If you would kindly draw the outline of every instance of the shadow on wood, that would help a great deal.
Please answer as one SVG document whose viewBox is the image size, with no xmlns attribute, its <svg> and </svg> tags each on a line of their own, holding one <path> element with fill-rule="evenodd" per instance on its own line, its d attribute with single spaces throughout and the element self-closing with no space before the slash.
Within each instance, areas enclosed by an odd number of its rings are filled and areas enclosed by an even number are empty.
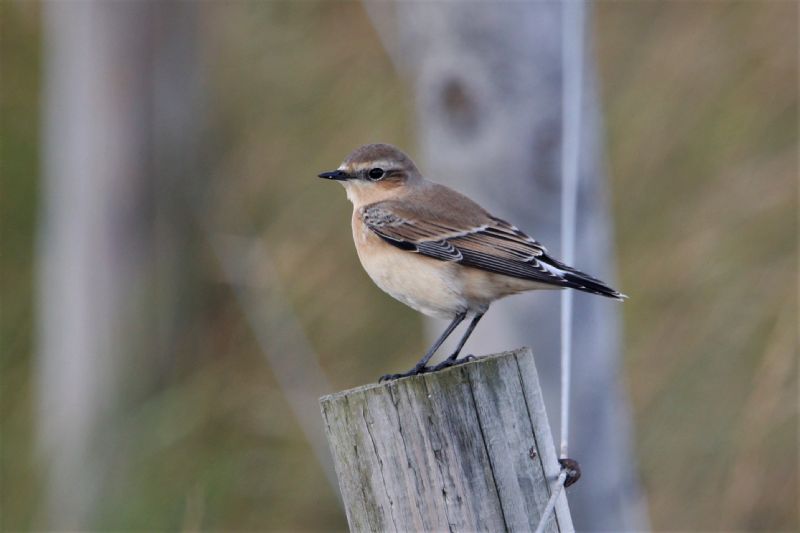
<svg viewBox="0 0 800 533">
<path fill-rule="evenodd" d="M 531 349 L 524 349 L 489 356 L 445 370 L 386 383 L 369 385 L 323 397 L 320 402 L 351 531 L 449 530 L 454 531 L 531 531 L 536 528 L 560 469 L 547 418 Z M 573 527 L 565 495 L 562 491 L 547 531 L 573 531 Z"/>
</svg>

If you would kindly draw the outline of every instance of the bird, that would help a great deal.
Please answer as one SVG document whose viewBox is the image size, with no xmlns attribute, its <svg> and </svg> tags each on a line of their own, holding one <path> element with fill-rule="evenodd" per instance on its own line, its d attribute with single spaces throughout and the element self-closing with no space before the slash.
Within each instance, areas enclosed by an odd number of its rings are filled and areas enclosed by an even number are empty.
<svg viewBox="0 0 800 533">
<path fill-rule="evenodd" d="M 573 289 L 622 301 L 627 297 L 604 282 L 558 260 L 539 242 L 515 226 L 494 215 L 466 196 L 446 186 L 426 180 L 410 157 L 391 144 L 365 144 L 351 152 L 335 170 L 319 173 L 317 177 L 340 182 L 353 206 L 351 221 L 353 239 L 361 265 L 376 285 L 391 296 L 425 315 L 450 320 L 449 325 L 412 369 L 405 372 L 380 376 L 382 382 L 439 370 L 462 363 L 472 357 L 457 359 L 463 346 L 493 302 L 506 296 L 538 289 Z M 472 317 L 454 352 L 437 365 L 429 367 L 428 362 L 442 344 L 468 316 Z"/>
</svg>

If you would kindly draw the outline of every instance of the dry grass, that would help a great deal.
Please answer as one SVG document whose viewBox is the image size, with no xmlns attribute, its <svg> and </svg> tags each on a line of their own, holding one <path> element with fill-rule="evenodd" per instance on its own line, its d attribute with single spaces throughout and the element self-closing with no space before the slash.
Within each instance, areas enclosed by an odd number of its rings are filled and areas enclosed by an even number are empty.
<svg viewBox="0 0 800 533">
<path fill-rule="evenodd" d="M 796 530 L 798 526 L 797 240 L 798 4 L 789 2 L 601 2 L 596 5 L 596 40 L 602 80 L 622 287 L 633 297 L 626 304 L 626 368 L 634 406 L 638 454 L 655 530 Z M 204 23 L 212 86 L 212 183 L 206 212 L 220 230 L 264 236 L 276 264 L 275 282 L 281 285 L 334 384 L 341 389 L 371 379 L 422 349 L 420 317 L 375 289 L 357 264 L 348 229 L 349 207 L 341 189 L 313 178 L 361 142 L 381 140 L 412 148 L 412 106 L 407 87 L 398 80 L 358 2 L 241 2 L 206 4 Z M 135 401 L 115 426 L 128 467 L 100 506 L 97 524 L 103 529 L 331 530 L 345 528 L 344 519 L 245 322 L 209 251 L 197 258 L 206 280 L 191 297 L 192 311 L 178 340 L 177 369 L 163 385 Z M 41 490 L 31 436 L 32 308 L 31 270 L 36 208 L 36 142 L 39 28 L 36 8 L 9 2 L 0 4 L 4 17 L 2 43 L 4 77 L 2 94 L 4 193 L 1 197 L 3 215 L 2 403 L 2 528 L 15 530 L 35 527 Z"/>
<path fill-rule="evenodd" d="M 605 98 L 623 285 L 632 297 L 626 309 L 628 375 L 633 397 L 642 474 L 649 495 L 653 526 L 658 529 L 686 530 L 783 529 L 797 527 L 797 236 L 797 93 L 798 5 L 793 3 L 674 3 L 663 5 L 624 2 L 600 4 L 597 29 Z"/>
</svg>

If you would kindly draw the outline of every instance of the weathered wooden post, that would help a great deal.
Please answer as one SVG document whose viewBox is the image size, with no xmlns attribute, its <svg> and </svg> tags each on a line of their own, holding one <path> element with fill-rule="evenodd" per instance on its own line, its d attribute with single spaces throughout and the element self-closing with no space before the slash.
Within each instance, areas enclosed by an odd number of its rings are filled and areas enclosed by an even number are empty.
<svg viewBox="0 0 800 533">
<path fill-rule="evenodd" d="M 382 384 L 369 385 L 323 397 L 321 406 L 350 528 L 355 531 L 531 531 L 536 528 L 560 469 L 550 430 L 531 349 L 525 349 L 488 356 L 446 370 Z M 566 499 L 562 491 L 546 531 L 574 531 Z"/>
</svg>

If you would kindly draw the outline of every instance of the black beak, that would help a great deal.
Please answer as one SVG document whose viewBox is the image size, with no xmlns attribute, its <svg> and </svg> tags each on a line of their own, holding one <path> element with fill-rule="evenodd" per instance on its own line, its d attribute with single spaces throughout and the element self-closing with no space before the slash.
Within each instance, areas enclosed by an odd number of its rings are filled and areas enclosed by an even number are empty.
<svg viewBox="0 0 800 533">
<path fill-rule="evenodd" d="M 317 175 L 318 177 L 323 178 L 334 180 L 343 181 L 351 178 L 351 176 L 345 172 L 341 170 L 334 170 L 336 171 L 323 172 Z"/>
</svg>

